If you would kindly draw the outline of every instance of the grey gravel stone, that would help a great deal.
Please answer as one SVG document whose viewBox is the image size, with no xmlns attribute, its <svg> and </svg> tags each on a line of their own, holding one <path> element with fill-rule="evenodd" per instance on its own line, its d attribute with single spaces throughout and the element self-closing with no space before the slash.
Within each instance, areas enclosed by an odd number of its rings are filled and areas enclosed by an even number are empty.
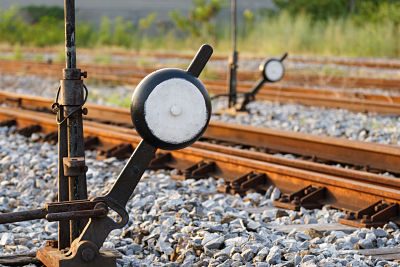
<svg viewBox="0 0 400 267">
<path fill-rule="evenodd" d="M 387 236 L 387 232 L 384 230 L 380 228 L 376 229 L 375 230 L 374 228 L 373 233 L 376 237 L 385 237 Z"/>
<path fill-rule="evenodd" d="M 14 240 L 14 234 L 12 233 L 6 233 L 8 232 L 1 234 L 0 245 L 2 245 L 3 246 L 13 244 Z"/>
<path fill-rule="evenodd" d="M 234 116 L 228 114 L 220 115 L 214 115 L 212 119 L 232 123 L 250 125 L 258 127 L 265 127 L 283 130 L 335 137 L 347 138 L 347 139 L 396 145 L 400 144 L 400 133 L 392 129 L 398 128 L 399 120 L 398 116 L 383 115 L 379 115 L 372 113 L 357 113 L 346 110 L 315 107 L 311 107 L 293 104 L 281 104 L 276 102 L 260 101 L 256 101 L 248 104 L 249 114 L 241 114 Z"/>
<path fill-rule="evenodd" d="M 352 233 L 307 231 L 293 231 L 289 234 L 275 230 L 272 226 L 301 224 L 315 220 L 319 223 L 333 223 L 343 216 L 342 212 L 330 209 L 290 211 L 271 208 L 271 196 L 252 193 L 243 196 L 235 195 L 224 195 L 217 192 L 218 181 L 212 178 L 200 180 L 175 181 L 171 179 L 171 171 L 161 170 L 157 171 L 146 171 L 126 207 L 130 217 L 129 223 L 124 229 L 113 231 L 103 246 L 121 251 L 122 257 L 118 262 L 119 266 L 292 266 L 303 264 L 317 264 L 321 266 L 376 266 L 378 262 L 356 253 L 353 249 L 367 247 L 400 247 L 400 231 L 396 225 L 389 223 L 382 228 L 374 229 L 358 229 Z M 40 208 L 44 202 L 56 201 L 57 147 L 44 143 L 32 143 L 31 139 L 15 135 L 12 129 L 0 127 L 0 211 L 5 212 Z M 33 251 L 42 246 L 45 240 L 57 238 L 56 223 L 51 223 L 41 220 L 0 226 L 0 244 L 0 254 L 20 253 L 28 251 Z M 86 159 L 89 169 L 87 177 L 90 196 L 101 196 L 109 190 L 125 162 L 114 159 L 96 160 L 95 152 L 87 152 Z M 380 261 L 379 265 L 396 266 L 394 262 Z"/>
<path fill-rule="evenodd" d="M 268 256 L 266 258 L 266 262 L 270 264 L 276 264 L 281 262 L 281 251 L 279 247 L 277 246 L 273 246 L 270 250 Z"/>
<path fill-rule="evenodd" d="M 218 249 L 223 245 L 224 241 L 224 237 L 217 234 L 208 234 L 203 240 L 202 244 L 205 248 L 210 249 Z"/>
<path fill-rule="evenodd" d="M 369 249 L 374 248 L 374 244 L 373 244 L 372 240 L 368 239 L 365 239 L 361 240 L 357 243 L 359 244 L 361 248 L 365 249 Z"/>
<path fill-rule="evenodd" d="M 246 249 L 246 250 L 242 252 L 241 256 L 242 256 L 245 262 L 248 262 L 252 260 L 255 254 L 252 249 Z"/>
</svg>

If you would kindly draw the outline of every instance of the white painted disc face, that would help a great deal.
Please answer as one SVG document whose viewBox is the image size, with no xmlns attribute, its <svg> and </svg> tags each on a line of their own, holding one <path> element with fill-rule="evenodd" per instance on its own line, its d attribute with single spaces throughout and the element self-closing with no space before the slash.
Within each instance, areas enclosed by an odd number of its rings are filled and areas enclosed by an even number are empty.
<svg viewBox="0 0 400 267">
<path fill-rule="evenodd" d="M 265 68 L 265 75 L 267 78 L 269 80 L 273 82 L 278 81 L 283 77 L 284 71 L 283 65 L 281 62 L 274 60 L 269 62 L 268 62 Z"/>
<path fill-rule="evenodd" d="M 172 144 L 180 144 L 191 140 L 202 131 L 206 125 L 208 117 L 205 99 L 197 87 L 187 80 L 179 78 L 175 78 L 164 81 L 155 87 L 146 100 L 144 106 L 145 116 L 145 120 L 152 134 L 162 141 Z"/>
</svg>

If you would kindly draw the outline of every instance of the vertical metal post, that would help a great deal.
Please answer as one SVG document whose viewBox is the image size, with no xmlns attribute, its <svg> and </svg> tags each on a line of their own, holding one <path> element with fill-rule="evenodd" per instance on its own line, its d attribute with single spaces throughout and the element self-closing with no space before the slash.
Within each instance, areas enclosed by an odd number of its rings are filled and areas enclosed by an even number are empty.
<svg viewBox="0 0 400 267">
<path fill-rule="evenodd" d="M 236 105 L 237 101 L 237 70 L 238 66 L 237 63 L 238 59 L 237 44 L 237 0 L 231 0 L 231 31 L 232 47 L 233 51 L 232 56 L 230 59 L 229 66 L 229 108 L 233 107 Z"/>
<path fill-rule="evenodd" d="M 58 125 L 58 201 L 69 201 L 69 185 L 68 178 L 64 176 L 63 158 L 68 156 L 67 141 L 67 131 L 66 124 L 65 122 Z M 58 224 L 58 249 L 61 250 L 70 247 L 70 225 L 68 221 L 60 221 Z M 58 116 L 57 120 L 61 123 L 64 119 L 64 107 L 61 106 L 58 112 Z"/>
<path fill-rule="evenodd" d="M 85 168 L 81 167 L 85 165 L 83 126 L 82 115 L 82 105 L 84 101 L 83 84 L 81 77 L 85 76 L 80 69 L 76 68 L 75 24 L 75 0 L 64 0 L 65 12 L 65 40 L 66 62 L 66 67 L 63 71 L 63 79 L 61 82 L 61 105 L 65 107 L 64 114 L 66 120 L 68 156 L 63 158 L 64 174 L 68 176 L 69 184 L 69 200 L 87 199 L 87 192 Z M 70 242 L 78 237 L 87 220 L 70 221 Z"/>
<path fill-rule="evenodd" d="M 76 68 L 76 58 L 75 35 L 75 1 L 73 0 L 64 0 L 64 4 L 65 10 L 64 8 L 65 24 L 65 38 L 66 60 L 66 67 L 67 69 L 72 68 L 72 69 Z"/>
</svg>

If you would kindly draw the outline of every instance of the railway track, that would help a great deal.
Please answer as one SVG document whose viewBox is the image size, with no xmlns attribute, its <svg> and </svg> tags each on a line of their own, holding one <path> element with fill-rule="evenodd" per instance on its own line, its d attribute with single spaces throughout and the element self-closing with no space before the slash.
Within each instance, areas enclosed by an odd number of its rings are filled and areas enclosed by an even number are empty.
<svg viewBox="0 0 400 267">
<path fill-rule="evenodd" d="M 341 108 L 359 112 L 375 112 L 385 114 L 400 115 L 400 96 L 387 96 L 370 93 L 351 92 L 344 89 L 340 90 L 316 88 L 295 85 L 283 84 L 274 85 L 266 84 L 256 98 L 262 100 L 277 101 L 283 103 L 295 103 L 312 106 L 319 106 L 333 108 Z M 105 82 L 132 84 L 137 85 L 145 75 L 155 69 L 149 68 L 142 68 L 122 66 L 103 66 L 83 65 L 84 69 L 90 72 L 90 79 Z M 44 76 L 50 76 L 54 77 L 59 75 L 59 68 L 63 68 L 61 64 L 51 64 L 32 62 L 22 62 L 0 61 L 0 70 L 4 73 L 27 73 Z M 211 93 L 220 94 L 226 93 L 227 84 L 225 80 L 210 80 L 205 82 Z M 238 92 L 245 92 L 251 89 L 253 82 L 244 81 L 238 88 Z M 399 81 L 393 80 L 389 80 L 393 87 L 398 87 Z M 348 81 L 348 79 L 336 79 L 337 83 Z M 245 80 L 244 74 L 238 77 Z M 368 80 L 363 82 L 368 84 Z M 320 79 L 321 83 L 324 80 Z"/>
<path fill-rule="evenodd" d="M 322 161 L 343 163 L 353 165 L 365 170 L 370 169 L 400 173 L 400 148 L 392 146 L 327 137 L 319 137 L 308 134 L 261 128 L 223 123 L 223 122 L 212 121 L 209 126 L 204 136 L 205 138 L 247 147 L 253 147 L 265 149 L 282 153 L 289 153 L 311 158 Z M 90 111 L 86 117 L 90 120 L 119 125 L 131 128 L 131 115 L 127 109 L 122 108 L 102 106 L 94 104 L 87 104 L 85 105 Z M 7 105 L 28 110 L 38 110 L 51 112 L 50 108 L 54 100 L 46 98 L 16 94 L 3 91 L 0 91 L 0 102 Z"/>
<path fill-rule="evenodd" d="M 308 208 L 320 208 L 323 204 L 348 211 L 348 216 L 344 223 L 359 226 L 373 226 L 382 225 L 390 219 L 395 221 L 399 215 L 400 193 L 400 179 L 392 177 L 387 177 L 363 171 L 344 169 L 305 160 L 280 158 L 269 154 L 234 148 L 202 141 L 198 141 L 193 146 L 180 151 L 160 151 L 157 157 L 152 164 L 152 168 L 174 168 L 178 170 L 177 177 L 181 179 L 190 178 L 200 179 L 212 176 L 225 179 L 225 185 L 218 189 L 222 192 L 241 193 L 249 190 L 264 191 L 271 185 L 278 187 L 283 193 L 282 198 L 274 203 L 280 207 L 297 209 L 301 206 Z M 311 138 L 305 143 L 296 145 L 295 141 L 289 142 L 291 135 L 283 136 L 281 140 L 277 134 L 274 139 L 273 132 L 263 132 L 265 139 L 258 140 L 250 127 L 245 133 L 245 128 L 236 128 L 236 136 L 228 125 L 212 123 L 206 133 L 207 138 L 217 137 L 226 141 L 227 135 L 238 140 L 228 140 L 238 142 L 245 136 L 253 142 L 265 142 L 269 145 L 278 144 L 284 149 L 293 147 L 307 151 L 308 146 L 316 151 L 324 147 L 331 146 L 331 153 L 340 155 L 343 159 L 347 157 L 349 161 L 354 161 L 356 157 L 349 156 L 358 154 L 359 159 L 365 163 L 368 159 L 367 154 L 376 155 L 375 159 L 370 158 L 371 162 L 386 163 L 386 167 L 398 165 L 399 149 L 387 146 L 353 143 L 354 147 L 347 146 L 348 152 L 334 152 L 333 147 L 338 147 L 346 142 L 327 143 L 332 140 Z M 134 147 L 139 143 L 140 137 L 133 130 L 123 126 L 127 121 L 127 112 L 120 109 L 110 108 L 100 109 L 93 105 L 88 105 L 90 121 L 85 122 L 86 145 L 90 147 L 96 146 L 104 155 L 112 156 L 124 154 L 129 155 Z M 0 107 L 0 119 L 4 125 L 17 124 L 20 132 L 24 133 L 42 130 L 48 137 L 55 136 L 56 126 L 53 115 L 25 109 L 34 107 L 39 108 L 49 104 L 49 100 L 42 99 L 40 104 L 33 98 L 20 98 L 20 100 L 10 102 L 17 103 L 20 108 L 8 107 Z M 93 120 L 100 117 L 105 121 L 110 114 L 120 125 L 112 125 Z M 360 144 L 364 148 L 369 147 L 369 152 L 359 148 Z M 385 161 L 391 157 L 395 162 Z M 254 138 L 249 138 L 252 133 Z"/>
<path fill-rule="evenodd" d="M 399 85 L 400 83 L 398 79 L 373 78 L 369 77 L 350 77 L 344 76 L 318 75 L 303 73 L 289 72 L 287 72 L 284 79 L 285 83 L 313 86 L 332 86 L 344 88 L 377 88 L 396 91 L 400 89 Z M 145 75 L 155 70 L 155 68 L 149 67 L 140 67 L 122 64 L 111 64 L 107 65 L 89 64 L 82 64 L 82 68 L 89 72 L 94 79 L 101 75 L 113 74 L 122 77 L 132 77 L 140 79 Z M 49 63 L 29 61 L 20 61 L 0 60 L 0 70 L 6 72 L 18 72 L 25 71 L 34 74 L 48 74 L 56 77 L 60 75 L 58 70 L 64 66 L 59 63 Z M 260 78 L 259 71 L 238 71 L 238 79 L 241 81 L 254 81 Z M 220 82 L 220 84 L 225 84 L 227 79 L 227 73 L 224 71 L 214 71 L 212 74 L 213 78 Z"/>
</svg>

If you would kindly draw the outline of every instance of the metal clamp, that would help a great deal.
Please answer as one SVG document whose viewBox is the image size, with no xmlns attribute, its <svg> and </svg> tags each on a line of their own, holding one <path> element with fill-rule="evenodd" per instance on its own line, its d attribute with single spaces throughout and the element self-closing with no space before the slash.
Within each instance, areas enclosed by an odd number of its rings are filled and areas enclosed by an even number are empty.
<svg viewBox="0 0 400 267">
<path fill-rule="evenodd" d="M 85 158 L 83 157 L 76 157 L 70 158 L 72 157 L 64 157 L 63 159 L 64 171 L 64 175 L 69 177 L 70 176 L 78 176 L 86 173 L 87 172 L 88 168 L 85 164 Z"/>
</svg>

